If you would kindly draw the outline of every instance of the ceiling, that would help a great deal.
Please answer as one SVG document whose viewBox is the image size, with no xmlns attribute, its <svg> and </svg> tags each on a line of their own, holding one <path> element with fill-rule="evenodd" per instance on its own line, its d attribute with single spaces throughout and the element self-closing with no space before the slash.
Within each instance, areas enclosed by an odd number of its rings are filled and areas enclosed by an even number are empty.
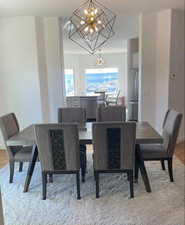
<svg viewBox="0 0 185 225">
<path fill-rule="evenodd" d="M 124 40 L 138 35 L 138 17 L 141 12 L 145 13 L 146 12 L 158 11 L 159 10 L 171 8 L 184 9 L 184 0 L 98 0 L 103 4 L 112 9 L 117 15 L 117 20 L 115 26 L 115 30 L 116 34 L 113 39 L 109 41 L 105 47 L 105 51 L 119 51 L 124 48 Z M 70 16 L 74 9 L 78 8 L 78 7 L 87 0 L 0 0 L 0 15 L 3 16 L 60 16 L 65 20 Z M 82 50 L 74 44 L 69 41 L 65 35 L 64 42 L 64 47 L 66 52 L 77 52 Z"/>
</svg>

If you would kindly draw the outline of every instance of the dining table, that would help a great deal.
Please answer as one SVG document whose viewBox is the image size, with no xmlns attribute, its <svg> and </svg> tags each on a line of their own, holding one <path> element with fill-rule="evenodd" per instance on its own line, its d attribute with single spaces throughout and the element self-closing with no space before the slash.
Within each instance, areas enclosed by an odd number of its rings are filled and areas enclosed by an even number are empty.
<svg viewBox="0 0 185 225">
<path fill-rule="evenodd" d="M 145 122 L 136 122 L 136 144 L 135 167 L 138 167 L 139 170 L 145 186 L 145 188 L 147 192 L 151 192 L 151 188 L 150 184 L 149 179 L 145 165 L 140 149 L 140 144 L 146 144 L 163 143 L 163 139 L 162 137 L 148 122 L 144 121 Z M 37 148 L 35 135 L 34 128 L 35 124 L 32 124 L 19 132 L 19 133 L 15 135 L 10 138 L 6 141 L 7 146 L 32 146 L 32 155 L 31 160 L 29 164 L 25 181 L 24 188 L 24 192 L 28 191 L 31 180 L 35 166 L 35 165 L 38 160 L 38 148 Z M 80 145 L 85 145 L 92 144 L 93 139 L 92 128 L 92 122 L 88 122 L 86 123 L 85 123 L 84 127 L 79 127 L 79 139 Z M 137 173 L 135 173 L 135 178 L 137 183 L 137 177 L 138 179 Z"/>
</svg>

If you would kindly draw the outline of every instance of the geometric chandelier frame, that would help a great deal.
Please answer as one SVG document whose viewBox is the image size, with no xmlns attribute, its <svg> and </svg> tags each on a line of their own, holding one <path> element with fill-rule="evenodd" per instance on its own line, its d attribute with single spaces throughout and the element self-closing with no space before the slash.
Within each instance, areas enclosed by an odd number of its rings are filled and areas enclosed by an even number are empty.
<svg viewBox="0 0 185 225">
<path fill-rule="evenodd" d="M 97 1 L 95 0 L 88 0 L 82 5 L 77 9 L 75 10 L 69 20 L 68 38 L 86 50 L 91 54 L 93 54 L 101 47 L 111 38 L 112 38 L 115 33 L 113 28 L 115 23 L 116 18 L 116 14 L 106 7 Z"/>
</svg>

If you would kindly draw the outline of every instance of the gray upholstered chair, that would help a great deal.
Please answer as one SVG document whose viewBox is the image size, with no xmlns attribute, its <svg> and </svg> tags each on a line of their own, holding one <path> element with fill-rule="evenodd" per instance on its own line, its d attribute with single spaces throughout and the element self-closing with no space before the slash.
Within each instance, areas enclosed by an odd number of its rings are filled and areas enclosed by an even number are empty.
<svg viewBox="0 0 185 225">
<path fill-rule="evenodd" d="M 102 122 L 98 123 L 93 123 L 93 140 L 94 156 L 93 154 L 94 162 L 94 171 L 96 186 L 96 197 L 99 198 L 99 173 L 127 173 L 129 178 L 130 186 L 130 197 L 133 198 L 134 196 L 133 178 L 133 174 L 135 159 L 135 151 L 136 129 L 136 123 L 130 122 L 124 123 L 126 122 Z"/>
<path fill-rule="evenodd" d="M 125 121 L 126 119 L 126 110 L 124 106 L 109 106 L 105 107 L 98 107 L 97 110 L 97 122 L 106 122 L 111 121 L 109 122 L 118 121 Z"/>
<path fill-rule="evenodd" d="M 74 108 L 70 107 L 72 108 L 69 107 L 65 107 L 67 108 L 59 108 L 58 111 L 58 121 L 59 123 L 66 122 L 73 123 L 71 122 L 79 123 L 79 125 L 83 125 L 86 121 L 86 112 L 84 108 L 78 108 L 72 107 Z"/>
<path fill-rule="evenodd" d="M 78 129 L 77 125 L 73 124 L 69 124 L 49 124 L 35 125 L 35 131 L 36 143 L 38 148 L 39 158 L 41 163 L 42 173 L 43 196 L 43 200 L 47 199 L 46 198 L 47 179 L 47 175 L 56 174 L 76 174 L 77 190 L 77 199 L 80 199 L 80 180 L 79 176 L 80 166 L 80 153 L 79 144 Z"/>
<path fill-rule="evenodd" d="M 168 110 L 165 116 L 165 118 L 163 124 L 163 144 L 146 144 L 140 145 L 140 149 L 142 154 L 143 159 L 147 161 L 161 161 L 163 171 L 164 169 L 165 171 L 165 166 L 164 161 L 166 160 L 168 163 L 168 169 L 171 183 L 172 182 L 174 181 L 173 176 L 173 169 L 172 165 L 173 161 L 173 155 L 175 151 L 176 143 L 179 131 L 182 118 L 182 114 L 177 112 L 173 110 Z"/>
<path fill-rule="evenodd" d="M 66 107 L 68 108 L 59 108 L 58 111 L 58 122 L 61 123 L 77 123 L 80 129 L 84 127 L 86 120 L 86 110 L 83 108 L 72 108 Z M 82 182 L 85 182 L 86 164 L 87 164 L 86 149 L 86 145 L 80 145 L 80 156 L 81 168 Z"/>
<path fill-rule="evenodd" d="M 5 147 L 6 147 L 9 159 L 10 171 L 10 177 L 9 182 L 11 183 L 13 182 L 14 170 L 14 164 L 15 162 L 19 162 L 19 170 L 21 173 L 23 166 L 23 162 L 30 162 L 31 160 L 32 147 L 28 146 L 10 146 L 12 147 L 7 146 L 6 141 L 10 138 L 15 135 L 19 132 L 19 127 L 17 119 L 14 113 L 11 113 L 0 117 L 0 127 L 4 141 Z"/>
</svg>

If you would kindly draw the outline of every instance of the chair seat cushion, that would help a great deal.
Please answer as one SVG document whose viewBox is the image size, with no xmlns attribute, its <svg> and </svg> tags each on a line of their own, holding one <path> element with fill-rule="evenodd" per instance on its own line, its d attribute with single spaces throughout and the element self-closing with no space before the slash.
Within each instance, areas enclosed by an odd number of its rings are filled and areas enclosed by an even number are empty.
<svg viewBox="0 0 185 225">
<path fill-rule="evenodd" d="M 141 144 L 140 147 L 140 151 L 141 149 L 142 156 L 144 160 L 151 159 L 157 159 L 164 158 L 168 157 L 168 155 L 166 151 L 163 146 L 164 145 L 158 144 Z"/>
<path fill-rule="evenodd" d="M 32 146 L 27 146 L 25 147 L 24 147 L 20 150 L 17 152 L 16 152 L 14 157 L 15 161 L 27 162 L 31 161 L 32 150 Z"/>
</svg>

